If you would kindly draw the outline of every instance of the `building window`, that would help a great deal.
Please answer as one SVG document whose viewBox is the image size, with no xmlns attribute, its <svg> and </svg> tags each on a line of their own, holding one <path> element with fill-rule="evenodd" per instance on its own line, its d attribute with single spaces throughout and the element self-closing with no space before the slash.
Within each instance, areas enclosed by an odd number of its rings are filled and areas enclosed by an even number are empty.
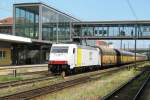
<svg viewBox="0 0 150 100">
<path fill-rule="evenodd" d="M 0 51 L 0 60 L 4 59 L 6 56 L 6 51 Z"/>
<path fill-rule="evenodd" d="M 15 23 L 15 31 L 17 36 L 29 37 L 30 38 L 34 39 L 38 39 L 39 33 L 39 10 L 38 6 L 34 6 L 30 7 L 31 6 L 26 6 L 26 10 L 24 7 L 16 7 L 16 11 L 14 12 L 16 12 Z"/>
</svg>

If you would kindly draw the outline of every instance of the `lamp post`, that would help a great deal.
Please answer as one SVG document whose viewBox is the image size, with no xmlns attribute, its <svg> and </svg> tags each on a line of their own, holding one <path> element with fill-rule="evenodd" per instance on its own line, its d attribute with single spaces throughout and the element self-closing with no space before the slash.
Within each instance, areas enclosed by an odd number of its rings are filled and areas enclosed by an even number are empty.
<svg viewBox="0 0 150 100">
<path fill-rule="evenodd" d="M 149 43 L 148 52 L 148 60 L 150 60 L 150 45 Z"/>
<path fill-rule="evenodd" d="M 129 50 L 129 41 L 128 43 L 128 52 Z"/>
<path fill-rule="evenodd" d="M 121 40 L 120 51 L 122 48 L 122 38 Z"/>
<path fill-rule="evenodd" d="M 137 35 L 137 25 L 135 25 L 135 34 L 134 38 L 135 42 L 135 70 L 137 66 L 136 65 L 136 53 L 137 41 L 136 42 Z"/>
<path fill-rule="evenodd" d="M 124 42 L 124 51 L 126 49 L 125 44 Z"/>
</svg>

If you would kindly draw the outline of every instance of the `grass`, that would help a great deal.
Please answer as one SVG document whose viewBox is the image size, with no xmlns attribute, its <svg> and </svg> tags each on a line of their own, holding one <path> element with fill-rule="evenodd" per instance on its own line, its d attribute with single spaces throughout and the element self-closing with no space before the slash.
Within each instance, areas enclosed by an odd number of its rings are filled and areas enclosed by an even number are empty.
<svg viewBox="0 0 150 100">
<path fill-rule="evenodd" d="M 65 89 L 61 91 L 55 93 L 42 96 L 34 99 L 35 100 L 92 100 L 90 99 L 94 100 L 98 100 L 98 98 L 104 96 L 109 93 L 113 90 L 120 86 L 122 84 L 126 82 L 131 78 L 138 74 L 141 71 L 137 71 L 133 69 L 129 70 L 125 69 L 126 70 L 122 70 L 115 73 L 113 73 L 109 75 L 104 76 L 98 80 L 96 81 L 92 81 L 85 84 L 81 84 L 67 89 Z"/>
<path fill-rule="evenodd" d="M 34 99 L 41 100 L 92 100 L 98 99 L 99 96 L 103 96 L 105 95 L 119 86 L 130 79 L 132 77 L 133 77 L 140 72 L 133 69 L 129 70 L 125 69 L 124 70 L 118 71 L 118 72 L 107 75 L 103 75 L 101 76 L 103 77 L 96 81 L 92 81 L 85 84 L 77 85 L 77 86 L 66 89 L 63 90 L 56 93 L 45 95 Z M 32 84 L 25 85 L 16 87 L 12 87 L 5 89 L 1 90 L 0 95 L 1 96 L 7 95 L 10 94 L 15 93 L 32 89 L 48 85 L 57 83 L 58 82 L 63 80 L 61 79 L 55 79 L 53 80 L 45 81 Z"/>
<path fill-rule="evenodd" d="M 46 76 L 46 74 L 41 74 L 35 73 L 37 74 L 31 74 L 23 75 L 25 74 L 17 75 L 16 77 L 12 75 L 0 75 L 0 83 L 8 82 L 9 80 L 9 82 L 12 81 L 18 81 L 23 80 L 36 78 Z"/>
<path fill-rule="evenodd" d="M 19 76 L 16 77 L 12 76 L 0 76 L 0 82 L 2 82 L 15 81 L 22 80 L 23 78 Z"/>
</svg>

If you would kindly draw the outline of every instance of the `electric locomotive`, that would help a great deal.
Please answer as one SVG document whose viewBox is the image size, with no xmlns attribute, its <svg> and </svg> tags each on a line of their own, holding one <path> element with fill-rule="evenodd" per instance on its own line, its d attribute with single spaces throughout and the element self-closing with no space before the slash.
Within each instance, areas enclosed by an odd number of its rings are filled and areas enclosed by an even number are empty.
<svg viewBox="0 0 150 100">
<path fill-rule="evenodd" d="M 71 71 L 69 70 L 74 70 L 83 68 L 86 69 L 89 65 L 90 67 L 88 68 L 93 68 L 100 67 L 101 63 L 101 57 L 99 56 L 100 54 L 100 50 L 98 48 L 94 48 L 89 46 L 82 46 L 74 44 L 53 44 L 51 48 L 51 49 L 49 57 L 49 66 L 48 64 L 49 71 L 56 73 L 56 72 L 60 73 L 64 71 L 67 72 Z"/>
</svg>

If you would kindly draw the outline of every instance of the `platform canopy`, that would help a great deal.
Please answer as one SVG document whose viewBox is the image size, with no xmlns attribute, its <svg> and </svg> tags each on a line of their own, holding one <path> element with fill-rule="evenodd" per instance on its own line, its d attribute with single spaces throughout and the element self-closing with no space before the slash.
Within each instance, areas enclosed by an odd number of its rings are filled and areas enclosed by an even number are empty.
<svg viewBox="0 0 150 100">
<path fill-rule="evenodd" d="M 0 33 L 0 41 L 7 41 L 8 43 L 8 41 L 12 42 L 23 43 L 32 43 L 32 40 L 29 38 L 17 36 L 10 35 L 2 33 Z"/>
</svg>

